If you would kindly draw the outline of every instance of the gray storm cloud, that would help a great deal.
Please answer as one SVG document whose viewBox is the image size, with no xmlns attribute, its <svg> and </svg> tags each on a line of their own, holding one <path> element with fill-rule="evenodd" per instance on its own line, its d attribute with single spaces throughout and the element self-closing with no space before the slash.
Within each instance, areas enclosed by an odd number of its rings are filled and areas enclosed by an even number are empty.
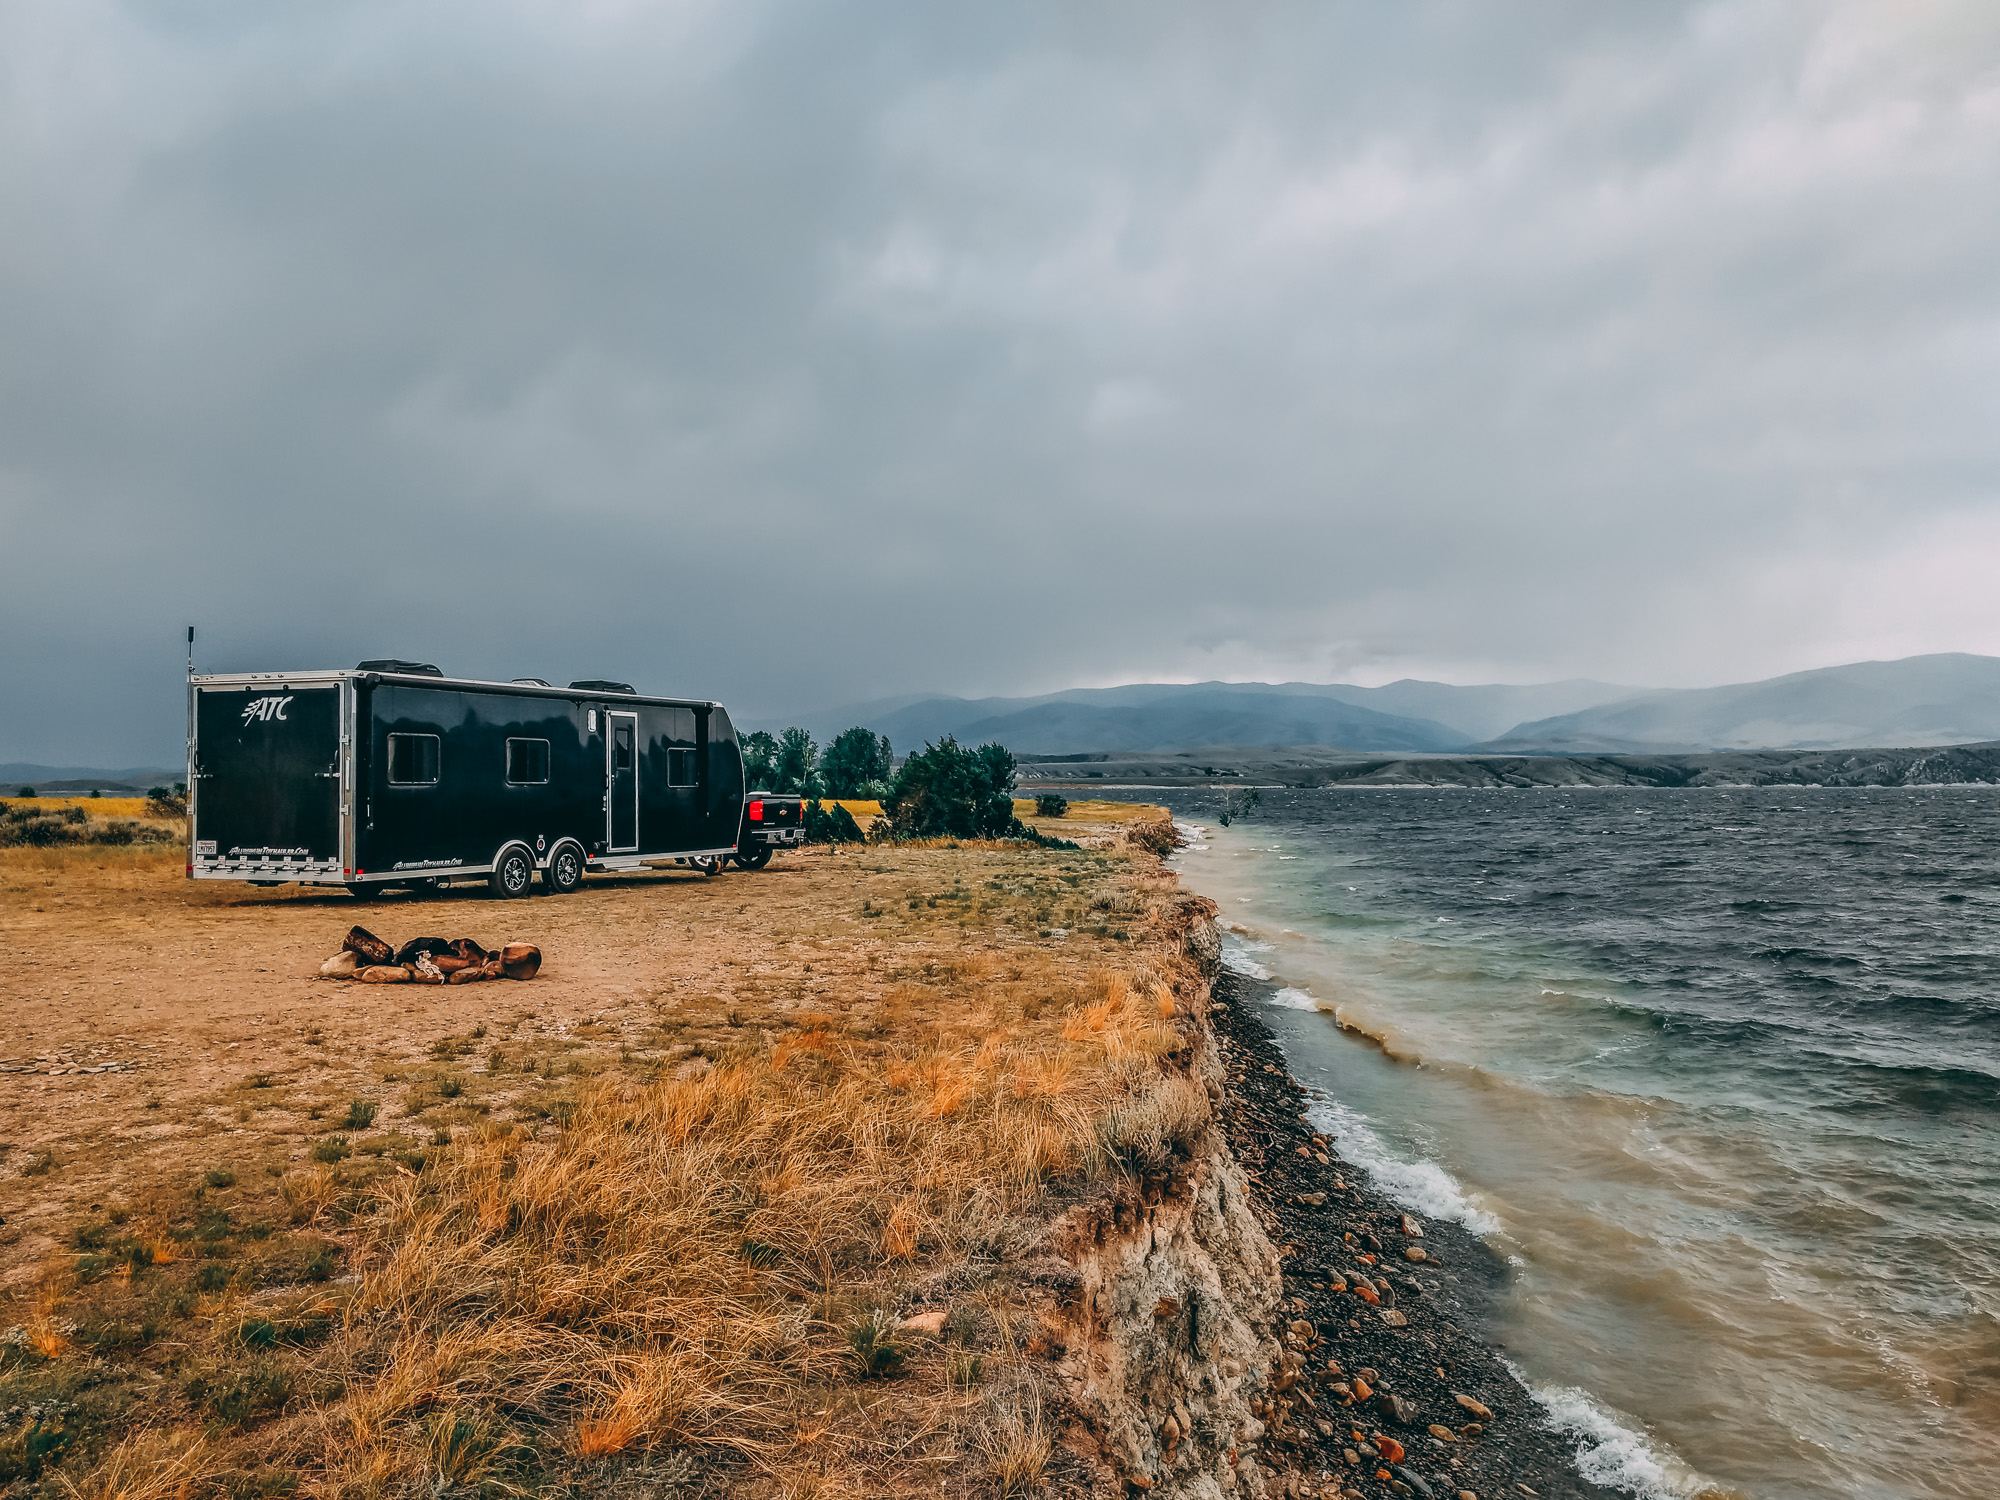
<svg viewBox="0 0 2000 1500">
<path fill-rule="evenodd" d="M 162 7 L 26 0 L 0 11 L 0 538 L 1 758 L 122 762 L 176 753 L 180 626 L 194 621 L 210 668 L 300 666 L 403 653 L 480 675 L 613 676 L 774 713 L 912 689 L 1013 693 L 1148 677 L 1732 680 L 1861 657 L 2000 648 L 1997 361 L 2000 350 L 2000 12 L 1981 4 L 1015 6 L 269 3 Z"/>
</svg>

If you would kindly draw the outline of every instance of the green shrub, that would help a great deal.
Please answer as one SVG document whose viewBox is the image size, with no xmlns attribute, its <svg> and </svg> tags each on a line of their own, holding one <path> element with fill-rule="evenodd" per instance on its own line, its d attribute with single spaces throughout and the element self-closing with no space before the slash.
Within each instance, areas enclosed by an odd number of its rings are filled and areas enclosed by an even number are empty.
<svg viewBox="0 0 2000 1500">
<path fill-rule="evenodd" d="M 0 1433 L 0 1485 L 10 1485 L 17 1480 L 33 1481 L 39 1477 L 44 1467 L 59 1460 L 74 1436 L 59 1416 L 48 1422 L 39 1414 L 27 1418 L 18 1426 Z"/>
<path fill-rule="evenodd" d="M 356 1131 L 367 1129 L 371 1126 L 378 1112 L 378 1106 L 375 1101 L 362 1098 L 356 1098 L 351 1101 L 346 1114 L 343 1128 Z"/>
<path fill-rule="evenodd" d="M 1036 796 L 1036 816 L 1047 818 L 1060 818 L 1066 815 L 1068 804 L 1066 797 L 1055 793 L 1043 793 Z"/>
<path fill-rule="evenodd" d="M 897 838 L 995 838 L 1024 836 L 1025 832 L 1014 816 L 1011 795 L 1017 777 L 1014 756 L 1002 746 L 991 743 L 969 751 L 948 735 L 908 757 L 897 774 L 882 808 Z"/>
<path fill-rule="evenodd" d="M 894 1321 L 881 1310 L 876 1310 L 867 1317 L 851 1325 L 848 1331 L 848 1339 L 861 1375 L 865 1378 L 887 1376 L 895 1373 L 905 1361 L 905 1353 L 897 1339 Z"/>
<path fill-rule="evenodd" d="M 805 803 L 805 829 L 808 842 L 830 844 L 850 842 L 865 842 L 866 837 L 848 810 L 837 803 L 829 807 L 816 799 Z"/>
</svg>

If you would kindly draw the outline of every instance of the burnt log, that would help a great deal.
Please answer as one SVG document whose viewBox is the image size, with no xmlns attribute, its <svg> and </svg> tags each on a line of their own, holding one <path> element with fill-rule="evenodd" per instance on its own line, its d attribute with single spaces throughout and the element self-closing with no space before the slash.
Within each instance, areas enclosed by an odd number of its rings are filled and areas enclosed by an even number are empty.
<svg viewBox="0 0 2000 1500">
<path fill-rule="evenodd" d="M 447 940 L 437 937 L 416 937 L 405 942 L 395 951 L 394 962 L 401 964 L 410 964 L 419 957 L 454 952 L 453 945 Z"/>
<path fill-rule="evenodd" d="M 362 962 L 369 965 L 385 965 L 394 962 L 394 951 L 389 944 L 359 926 L 353 926 L 342 943 L 343 950 L 355 953 Z"/>
</svg>

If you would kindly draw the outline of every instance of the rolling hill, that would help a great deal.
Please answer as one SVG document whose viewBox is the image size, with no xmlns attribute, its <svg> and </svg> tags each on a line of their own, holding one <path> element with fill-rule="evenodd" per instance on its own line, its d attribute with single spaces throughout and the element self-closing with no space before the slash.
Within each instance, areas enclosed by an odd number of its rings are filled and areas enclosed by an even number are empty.
<svg viewBox="0 0 2000 1500">
<path fill-rule="evenodd" d="M 1262 683 L 1136 684 L 1017 698 L 901 697 L 839 707 L 762 727 L 801 721 L 823 742 L 856 723 L 888 735 L 900 752 L 950 733 L 969 742 L 998 740 L 1021 754 L 1055 755 L 1105 751 L 1166 753 L 1216 747 L 1332 747 L 1363 752 L 1447 753 L 1470 750 L 1515 754 L 1697 753 L 1762 749 L 1814 749 L 1967 744 L 2000 739 L 2000 658 L 1954 653 L 1846 665 L 1714 688 L 1650 690 L 1582 680 L 1530 685 L 1463 686 L 1408 679 L 1372 688 L 1344 684 Z"/>
</svg>

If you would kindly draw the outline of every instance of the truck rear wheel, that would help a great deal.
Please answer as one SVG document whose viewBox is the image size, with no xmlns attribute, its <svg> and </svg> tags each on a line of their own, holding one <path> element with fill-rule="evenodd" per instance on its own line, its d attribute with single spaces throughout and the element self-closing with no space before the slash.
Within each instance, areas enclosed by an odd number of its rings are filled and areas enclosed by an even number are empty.
<svg viewBox="0 0 2000 1500">
<path fill-rule="evenodd" d="M 773 851 L 769 845 L 761 845 L 751 850 L 740 850 L 734 857 L 739 866 L 746 870 L 761 870 L 771 861 Z"/>
<path fill-rule="evenodd" d="M 531 888 L 534 871 L 533 861 L 525 849 L 513 845 L 503 852 L 489 878 L 489 885 L 494 895 L 506 898 L 526 897 Z"/>
<path fill-rule="evenodd" d="M 578 889 L 583 881 L 585 858 L 583 852 L 574 843 L 562 843 L 557 846 L 543 875 L 544 886 L 551 894 L 569 894 Z"/>
</svg>

